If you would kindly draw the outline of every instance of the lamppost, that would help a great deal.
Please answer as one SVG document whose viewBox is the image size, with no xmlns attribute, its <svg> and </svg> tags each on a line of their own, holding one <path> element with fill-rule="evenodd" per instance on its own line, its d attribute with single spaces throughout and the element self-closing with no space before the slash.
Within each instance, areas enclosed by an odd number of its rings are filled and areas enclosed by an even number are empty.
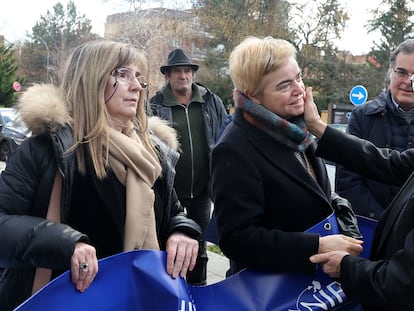
<svg viewBox="0 0 414 311">
<path fill-rule="evenodd" d="M 49 50 L 48 46 L 44 40 L 40 37 L 35 37 L 35 41 L 40 41 L 45 46 L 47 54 L 46 59 L 46 77 L 48 81 L 49 79 L 49 67 L 50 69 L 49 59 L 50 55 L 49 54 Z"/>
</svg>

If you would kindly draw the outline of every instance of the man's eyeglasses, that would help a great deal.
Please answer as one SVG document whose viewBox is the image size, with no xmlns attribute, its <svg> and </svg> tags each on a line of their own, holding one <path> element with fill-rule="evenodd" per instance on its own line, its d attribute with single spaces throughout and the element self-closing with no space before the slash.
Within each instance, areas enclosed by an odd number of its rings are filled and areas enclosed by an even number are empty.
<svg viewBox="0 0 414 311">
<path fill-rule="evenodd" d="M 403 69 L 398 68 L 394 70 L 395 75 L 393 76 L 399 81 L 404 81 L 408 79 L 406 78 L 410 78 L 412 91 L 414 92 L 414 73 L 410 73 Z"/>
<path fill-rule="evenodd" d="M 128 84 L 132 83 L 135 78 L 139 83 L 141 87 L 141 88 L 145 89 L 149 86 L 148 85 L 146 78 L 143 76 L 136 76 L 131 70 L 127 68 L 121 67 L 122 68 L 117 68 L 112 71 L 111 74 L 115 78 L 115 82 L 114 86 L 115 86 L 117 82 L 124 84 Z"/>
<path fill-rule="evenodd" d="M 398 80 L 405 80 L 409 77 L 411 81 L 413 79 L 414 73 L 410 73 L 403 69 L 402 69 L 399 68 L 394 70 L 395 76 Z"/>
</svg>

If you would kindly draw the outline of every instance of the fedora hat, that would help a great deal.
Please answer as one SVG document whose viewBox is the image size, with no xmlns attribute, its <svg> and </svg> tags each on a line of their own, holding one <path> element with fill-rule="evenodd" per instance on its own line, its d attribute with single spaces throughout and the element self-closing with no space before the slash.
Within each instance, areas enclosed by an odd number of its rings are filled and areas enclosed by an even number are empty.
<svg viewBox="0 0 414 311">
<path fill-rule="evenodd" d="M 171 51 L 168 56 L 167 64 L 160 67 L 160 69 L 161 73 L 165 74 L 168 68 L 170 68 L 176 66 L 190 66 L 194 72 L 198 70 L 200 66 L 194 63 L 193 63 L 191 59 L 188 55 L 183 49 L 178 48 Z"/>
</svg>

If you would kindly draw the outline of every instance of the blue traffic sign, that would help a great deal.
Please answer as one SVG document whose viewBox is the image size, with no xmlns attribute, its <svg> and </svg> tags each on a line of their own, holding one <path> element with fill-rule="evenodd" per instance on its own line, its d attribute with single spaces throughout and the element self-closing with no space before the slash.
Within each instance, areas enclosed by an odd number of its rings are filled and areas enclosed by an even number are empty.
<svg viewBox="0 0 414 311">
<path fill-rule="evenodd" d="M 365 87 L 361 85 L 355 85 L 350 92 L 349 97 L 352 104 L 356 105 L 360 105 L 366 102 L 368 95 L 368 93 Z"/>
</svg>

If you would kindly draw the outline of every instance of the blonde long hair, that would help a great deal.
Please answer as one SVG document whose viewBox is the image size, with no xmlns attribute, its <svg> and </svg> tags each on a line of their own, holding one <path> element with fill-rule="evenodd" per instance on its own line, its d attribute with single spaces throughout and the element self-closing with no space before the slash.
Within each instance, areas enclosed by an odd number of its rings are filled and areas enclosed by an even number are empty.
<svg viewBox="0 0 414 311">
<path fill-rule="evenodd" d="M 119 67 L 136 64 L 143 74 L 147 74 L 147 61 L 145 55 L 136 48 L 128 44 L 106 40 L 96 40 L 87 42 L 75 48 L 68 60 L 64 72 L 61 87 L 69 113 L 72 119 L 71 124 L 73 131 L 74 143 L 70 151 L 76 150 L 79 172 L 86 174 L 86 152 L 90 154 L 96 175 L 100 178 L 104 178 L 107 174 L 109 155 L 109 130 L 112 121 L 105 104 L 104 93 L 107 82 L 113 69 Z M 149 139 L 146 112 L 144 106 L 146 91 L 140 90 L 140 100 L 137 110 L 136 116 L 132 122 L 140 130 L 138 134 L 147 150 L 155 155 L 154 149 Z"/>
</svg>

